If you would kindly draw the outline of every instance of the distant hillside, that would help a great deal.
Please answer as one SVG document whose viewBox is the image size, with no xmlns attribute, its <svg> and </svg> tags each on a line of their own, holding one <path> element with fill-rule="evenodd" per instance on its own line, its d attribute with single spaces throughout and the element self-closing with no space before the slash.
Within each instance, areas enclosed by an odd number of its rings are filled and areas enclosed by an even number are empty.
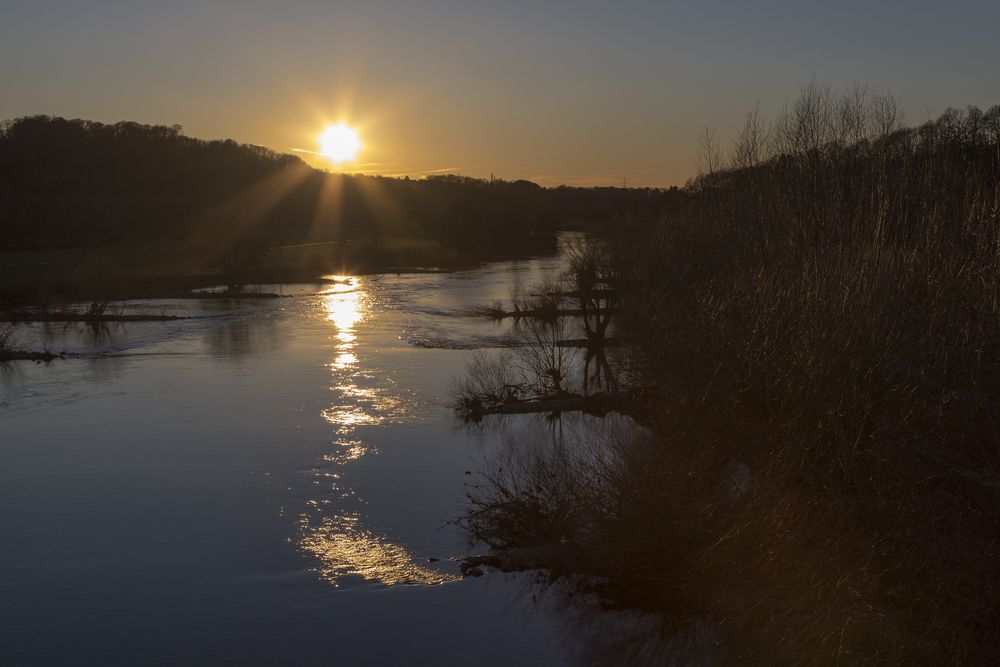
<svg viewBox="0 0 1000 667">
<path fill-rule="evenodd" d="M 410 239 L 459 252 L 486 250 L 492 253 L 514 252 L 551 235 L 556 227 L 568 225 L 593 225 L 617 214 L 657 205 L 663 195 L 660 191 L 611 188 L 543 188 L 526 181 L 488 181 L 455 176 L 441 176 L 420 180 L 329 174 L 309 167 L 297 157 L 231 141 L 204 141 L 183 135 L 179 126 L 150 126 L 126 121 L 110 125 L 88 121 L 37 116 L 2 122 L 0 133 L 0 250 L 172 241 L 192 242 L 221 251 L 239 245 L 263 245 L 350 240 L 376 246 L 389 240 Z"/>
</svg>

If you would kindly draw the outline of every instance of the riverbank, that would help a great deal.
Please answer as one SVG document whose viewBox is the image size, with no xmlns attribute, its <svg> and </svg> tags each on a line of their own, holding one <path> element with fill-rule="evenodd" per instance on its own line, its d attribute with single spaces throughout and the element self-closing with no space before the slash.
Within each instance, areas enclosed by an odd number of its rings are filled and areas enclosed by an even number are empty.
<svg viewBox="0 0 1000 667">
<path fill-rule="evenodd" d="M 989 664 L 995 652 L 994 633 L 1000 622 L 1000 591 L 992 573 L 998 568 L 1000 433 L 1000 257 L 995 240 L 1000 237 L 1000 136 L 962 128 L 975 117 L 951 114 L 922 128 L 883 133 L 861 142 L 795 146 L 742 168 L 707 174 L 689 186 L 686 205 L 624 229 L 611 254 L 623 305 L 615 321 L 629 375 L 648 399 L 651 433 L 605 440 L 582 436 L 548 449 L 530 448 L 484 468 L 471 497 L 466 526 L 497 550 L 537 554 L 530 566 L 552 566 L 557 574 L 596 576 L 609 603 L 656 610 L 680 631 L 705 618 L 718 625 L 737 664 Z"/>
</svg>

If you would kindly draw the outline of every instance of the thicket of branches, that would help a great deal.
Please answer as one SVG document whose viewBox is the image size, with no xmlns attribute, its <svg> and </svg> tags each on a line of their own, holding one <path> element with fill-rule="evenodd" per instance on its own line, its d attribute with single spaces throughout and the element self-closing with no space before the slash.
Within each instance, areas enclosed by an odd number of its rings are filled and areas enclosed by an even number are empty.
<svg viewBox="0 0 1000 667">
<path fill-rule="evenodd" d="M 513 287 L 509 306 L 499 301 L 481 312 L 497 319 L 513 318 L 514 323 L 507 337 L 515 352 L 481 353 L 474 355 L 453 391 L 455 407 L 469 417 L 477 419 L 512 403 L 535 400 L 545 404 L 553 399 L 604 396 L 619 389 L 618 379 L 609 361 L 607 346 L 615 341 L 608 335 L 620 303 L 617 263 L 605 240 L 591 238 L 572 241 L 563 250 L 566 261 L 566 271 L 528 288 L 516 283 Z M 546 409 L 538 404 L 534 409 Z"/>
<path fill-rule="evenodd" d="M 1000 626 L 1000 496 L 1000 110 L 951 110 L 918 128 L 901 128 L 902 115 L 892 99 L 857 88 L 840 97 L 812 83 L 770 123 L 753 109 L 724 161 L 709 132 L 704 139 L 703 172 L 663 216 L 636 222 L 616 247 L 623 298 L 619 333 L 629 338 L 631 370 L 648 392 L 645 418 L 656 434 L 616 448 L 613 470 L 535 460 L 530 489 L 483 486 L 473 499 L 472 528 L 497 545 L 523 545 L 525 541 L 561 544 L 578 569 L 606 576 L 610 593 L 621 601 L 657 608 L 680 622 L 708 618 L 725 629 L 733 657 L 754 664 L 985 664 L 995 657 L 995 629 Z M 544 499 L 565 496 L 567 489 L 588 489 L 590 505 L 599 489 L 601 512 L 576 512 L 555 522 Z"/>
</svg>

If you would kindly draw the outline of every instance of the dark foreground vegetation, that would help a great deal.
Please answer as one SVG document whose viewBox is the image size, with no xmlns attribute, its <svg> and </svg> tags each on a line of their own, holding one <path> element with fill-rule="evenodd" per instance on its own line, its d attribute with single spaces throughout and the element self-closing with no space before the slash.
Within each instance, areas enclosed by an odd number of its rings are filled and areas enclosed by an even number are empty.
<svg viewBox="0 0 1000 667">
<path fill-rule="evenodd" d="M 182 135 L 180 127 L 151 126 L 128 122 L 113 124 L 39 116 L 0 122 L 0 296 L 9 301 L 34 304 L 64 297 L 96 301 L 207 284 L 229 284 L 236 290 L 246 284 L 314 279 L 325 273 L 367 272 L 404 267 L 457 267 L 474 265 L 485 260 L 553 252 L 559 228 L 591 228 L 614 215 L 648 206 L 668 194 L 652 190 L 608 188 L 543 188 L 526 181 L 481 180 L 448 175 L 419 180 L 332 174 L 310 168 L 297 157 L 231 141 L 203 141 Z"/>
<path fill-rule="evenodd" d="M 540 554 L 531 563 L 564 574 L 597 574 L 609 601 L 661 611 L 674 632 L 695 634 L 695 625 L 715 627 L 732 661 L 751 664 L 997 664 L 1000 621 L 1000 260 L 1000 109 L 949 111 L 935 121 L 904 130 L 892 99 L 857 89 L 839 99 L 813 83 L 771 124 L 750 113 L 727 158 L 705 135 L 702 173 L 659 216 L 632 220 L 626 236 L 609 241 L 606 268 L 621 296 L 616 335 L 625 342 L 623 374 L 636 399 L 630 410 L 647 428 L 632 437 L 560 443 L 492 463 L 472 491 L 468 527 L 498 551 Z"/>
</svg>

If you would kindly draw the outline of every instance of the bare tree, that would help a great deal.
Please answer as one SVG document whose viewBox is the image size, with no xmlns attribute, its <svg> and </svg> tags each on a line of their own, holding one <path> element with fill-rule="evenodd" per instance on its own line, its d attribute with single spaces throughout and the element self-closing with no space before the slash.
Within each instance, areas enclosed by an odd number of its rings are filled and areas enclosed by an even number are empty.
<svg viewBox="0 0 1000 667">
<path fill-rule="evenodd" d="M 964 128 L 964 140 L 975 148 L 983 143 L 987 133 L 986 127 L 985 114 L 975 105 L 967 107 L 965 115 Z"/>
<path fill-rule="evenodd" d="M 770 132 L 768 133 L 770 153 L 774 155 L 789 155 L 794 153 L 796 148 L 794 124 L 790 105 L 786 99 L 771 125 Z"/>
<path fill-rule="evenodd" d="M 870 133 L 877 137 L 884 137 L 901 128 L 904 121 L 904 114 L 893 94 L 888 93 L 882 94 L 876 94 L 872 96 L 870 117 L 871 127 Z"/>
<path fill-rule="evenodd" d="M 869 105 L 869 94 L 867 85 L 855 83 L 851 90 L 843 94 L 837 104 L 836 113 L 836 139 L 844 145 L 849 145 L 859 143 L 867 138 L 870 112 Z"/>
<path fill-rule="evenodd" d="M 588 339 L 595 342 L 603 343 L 611 320 L 618 307 L 619 298 L 617 269 L 605 243 L 595 240 L 586 240 L 569 246 L 567 254 L 567 280 L 573 291 L 583 317 L 583 326 Z"/>
<path fill-rule="evenodd" d="M 698 176 L 709 176 L 718 172 L 721 168 L 723 163 L 721 150 L 716 139 L 716 129 L 707 126 L 699 136 L 697 141 L 698 147 Z"/>
<path fill-rule="evenodd" d="M 799 95 L 792 104 L 785 103 L 772 125 L 772 146 L 775 153 L 789 155 L 800 155 L 819 150 L 834 138 L 834 105 L 829 87 L 819 85 L 814 79 L 800 88 Z"/>
<path fill-rule="evenodd" d="M 793 107 L 793 117 L 795 137 L 795 144 L 798 152 L 802 153 L 819 150 L 832 139 L 833 119 L 833 108 L 831 92 L 829 87 L 820 85 L 814 79 L 802 87 Z"/>
<path fill-rule="evenodd" d="M 522 363 L 523 369 L 528 381 L 534 383 L 538 395 L 557 395 L 567 393 L 571 360 L 575 354 L 574 350 L 565 347 L 559 344 L 567 338 L 567 330 L 564 318 L 557 318 L 548 321 L 532 318 L 526 321 L 524 328 L 528 338 L 528 344 L 518 349 L 517 353 Z"/>
<path fill-rule="evenodd" d="M 987 142 L 1000 144 L 1000 105 L 994 105 L 985 112 L 983 120 L 987 135 Z"/>
<path fill-rule="evenodd" d="M 760 112 L 759 100 L 747 114 L 743 123 L 738 130 L 730 151 L 730 165 L 737 169 L 754 167 L 766 160 L 769 143 L 766 126 Z"/>
</svg>

